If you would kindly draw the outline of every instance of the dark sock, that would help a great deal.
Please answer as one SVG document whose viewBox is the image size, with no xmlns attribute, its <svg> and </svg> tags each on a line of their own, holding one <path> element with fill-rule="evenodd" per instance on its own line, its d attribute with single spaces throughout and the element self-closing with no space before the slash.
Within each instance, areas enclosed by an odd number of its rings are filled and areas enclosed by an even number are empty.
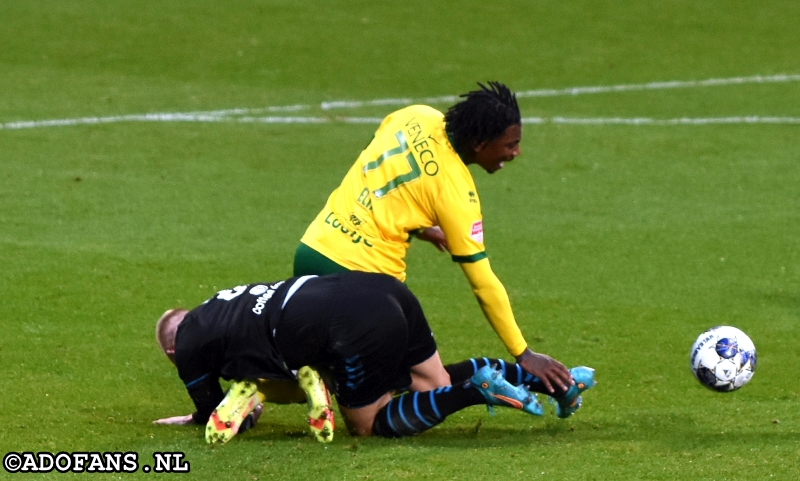
<svg viewBox="0 0 800 481">
<path fill-rule="evenodd" d="M 506 380 L 514 386 L 524 384 L 529 391 L 545 394 L 557 398 L 563 396 L 566 392 L 556 386 L 552 386 L 556 392 L 550 393 L 538 377 L 532 375 L 523 369 L 519 364 L 507 362 L 501 359 L 482 357 L 484 358 L 474 358 L 445 366 L 445 369 L 451 377 L 451 384 L 457 384 L 462 383 L 468 380 L 481 368 L 487 365 L 493 365 L 502 372 Z"/>
<path fill-rule="evenodd" d="M 424 431 L 442 422 L 448 415 L 472 405 L 485 404 L 485 399 L 481 393 L 465 382 L 455 386 L 449 386 L 426 392 L 408 392 L 394 398 L 377 413 L 373 426 L 373 435 L 390 438 L 414 435 Z"/>
</svg>

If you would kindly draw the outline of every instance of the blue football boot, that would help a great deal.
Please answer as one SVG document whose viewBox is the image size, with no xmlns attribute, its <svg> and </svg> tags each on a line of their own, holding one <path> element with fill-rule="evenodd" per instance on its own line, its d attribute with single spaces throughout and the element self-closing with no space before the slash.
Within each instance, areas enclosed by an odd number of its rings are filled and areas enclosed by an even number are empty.
<svg viewBox="0 0 800 481">
<path fill-rule="evenodd" d="M 581 407 L 582 401 L 581 393 L 595 385 L 594 374 L 593 368 L 582 366 L 569 369 L 575 382 L 562 397 L 555 399 L 555 412 L 558 418 L 568 418 Z"/>
<path fill-rule="evenodd" d="M 534 394 L 530 392 L 523 386 L 514 386 L 507 381 L 503 376 L 502 372 L 497 370 L 493 367 L 487 365 L 478 370 L 470 379 L 471 384 L 481 393 L 486 400 L 488 410 L 493 413 L 492 406 L 503 406 L 521 410 L 532 415 L 543 416 L 543 408 Z"/>
</svg>

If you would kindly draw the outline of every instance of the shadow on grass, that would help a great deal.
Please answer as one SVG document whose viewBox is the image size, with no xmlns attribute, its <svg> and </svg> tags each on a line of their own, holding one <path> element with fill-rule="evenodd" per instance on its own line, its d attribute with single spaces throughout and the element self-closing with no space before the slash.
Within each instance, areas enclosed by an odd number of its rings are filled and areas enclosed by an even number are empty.
<svg viewBox="0 0 800 481">
<path fill-rule="evenodd" d="M 483 448 L 491 447 L 504 448 L 528 447 L 532 445 L 553 446 L 570 444 L 639 443 L 661 446 L 659 450 L 674 451 L 711 451 L 723 445 L 728 449 L 733 445 L 748 448 L 772 445 L 800 445 L 800 432 L 790 431 L 767 423 L 763 426 L 744 425 L 733 429 L 713 430 L 689 416 L 669 415 L 657 419 L 644 417 L 614 421 L 597 422 L 576 419 L 560 420 L 554 417 L 535 419 L 522 418 L 519 428 L 506 423 L 487 426 L 488 421 L 484 416 L 472 424 L 461 422 L 443 424 L 414 437 L 396 439 L 374 438 L 354 438 L 347 433 L 343 423 L 337 426 L 335 439 L 331 446 L 405 445 L 419 447 L 431 447 L 460 449 L 479 446 Z M 276 420 L 258 426 L 252 431 L 238 437 L 238 442 L 267 442 L 278 445 L 293 445 L 299 442 L 314 444 L 314 439 L 306 430 L 294 423 L 284 423 Z"/>
<path fill-rule="evenodd" d="M 357 438 L 349 435 L 343 423 L 337 424 L 333 445 L 340 443 L 377 444 L 409 444 L 442 447 L 462 448 L 477 445 L 502 447 L 527 446 L 534 442 L 548 443 L 559 442 L 558 438 L 562 437 L 565 442 L 574 439 L 572 426 L 561 423 L 549 423 L 530 426 L 529 420 L 525 418 L 524 427 L 516 428 L 508 425 L 486 426 L 482 417 L 473 424 L 455 423 L 438 426 L 418 435 L 405 438 L 390 439 L 374 437 L 366 438 Z M 273 422 L 258 425 L 253 431 L 243 434 L 240 438 L 243 442 L 247 440 L 277 443 L 296 443 L 300 440 L 314 441 L 312 436 L 295 423 Z"/>
</svg>

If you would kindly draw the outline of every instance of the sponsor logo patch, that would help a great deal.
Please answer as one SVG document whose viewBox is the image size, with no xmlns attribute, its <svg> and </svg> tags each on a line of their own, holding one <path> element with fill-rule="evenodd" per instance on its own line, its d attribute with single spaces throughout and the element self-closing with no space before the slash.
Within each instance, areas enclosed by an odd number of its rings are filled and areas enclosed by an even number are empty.
<svg viewBox="0 0 800 481">
<path fill-rule="evenodd" d="M 475 241 L 481 243 L 483 242 L 483 233 L 482 220 L 474 222 L 471 226 L 470 237 Z"/>
</svg>

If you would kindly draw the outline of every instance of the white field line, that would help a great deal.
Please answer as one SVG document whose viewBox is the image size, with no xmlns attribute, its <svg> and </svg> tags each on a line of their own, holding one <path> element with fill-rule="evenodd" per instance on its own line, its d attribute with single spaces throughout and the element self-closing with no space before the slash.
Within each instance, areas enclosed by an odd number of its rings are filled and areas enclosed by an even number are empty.
<svg viewBox="0 0 800 481">
<path fill-rule="evenodd" d="M 738 116 L 736 117 L 695 118 L 654 119 L 650 118 L 579 118 L 553 117 L 549 119 L 534 118 L 522 120 L 526 123 L 547 123 L 581 125 L 652 125 L 660 126 L 671 125 L 698 125 L 721 124 L 800 124 L 800 117 L 788 117 Z"/>
<path fill-rule="evenodd" d="M 740 77 L 711 79 L 692 81 L 674 81 L 654 82 L 642 84 L 629 84 L 606 86 L 595 86 L 575 87 L 560 89 L 544 89 L 521 91 L 516 92 L 517 98 L 566 96 L 637 91 L 658 90 L 704 87 L 749 84 L 800 82 L 800 75 L 779 74 L 781 75 Z M 386 99 L 381 99 L 365 101 L 348 101 L 342 100 L 321 103 L 320 107 L 324 110 L 339 108 L 355 108 L 369 106 L 391 106 L 410 105 L 416 103 L 432 104 L 451 103 L 455 102 L 460 98 L 456 96 L 441 96 L 424 98 L 415 100 L 406 98 Z"/>
<path fill-rule="evenodd" d="M 128 122 L 190 122 L 209 123 L 214 122 L 280 124 L 325 124 L 329 123 L 368 124 L 378 125 L 383 119 L 375 117 L 279 117 L 275 116 L 261 117 L 229 117 L 209 115 L 169 114 L 149 114 L 112 117 L 13 122 L 0 125 L 0 129 L 15 130 L 43 127 L 100 124 Z M 740 124 L 800 124 L 800 117 L 752 116 L 689 118 L 685 117 L 669 119 L 641 118 L 589 118 L 555 117 L 548 118 L 536 117 L 526 117 L 521 120 L 525 124 L 607 125 L 631 125 L 642 126 L 647 125 L 658 126 L 681 125 Z"/>
<path fill-rule="evenodd" d="M 199 112 L 138 114 L 114 116 L 12 122 L 0 123 L 0 130 L 11 130 L 48 127 L 133 122 L 231 122 L 277 124 L 318 123 L 378 123 L 383 119 L 374 117 L 257 116 L 266 113 L 292 113 L 310 109 L 310 105 L 299 104 L 258 108 L 244 108 Z M 605 86 L 594 86 L 520 91 L 515 94 L 520 98 L 563 96 L 589 94 L 609 93 L 751 84 L 800 82 L 800 74 L 741 77 L 687 81 L 675 81 Z M 798 124 L 796 117 L 769 117 L 747 116 L 743 117 L 661 119 L 641 118 L 576 118 L 554 117 L 549 119 L 532 117 L 524 119 L 524 123 L 661 125 L 694 125 L 728 123 L 757 123 Z M 363 101 L 339 101 L 323 102 L 318 106 L 323 110 L 342 108 L 356 108 L 368 106 L 397 106 L 418 103 L 432 104 L 451 103 L 459 99 L 456 95 L 415 99 L 405 98 L 392 98 Z"/>
</svg>

